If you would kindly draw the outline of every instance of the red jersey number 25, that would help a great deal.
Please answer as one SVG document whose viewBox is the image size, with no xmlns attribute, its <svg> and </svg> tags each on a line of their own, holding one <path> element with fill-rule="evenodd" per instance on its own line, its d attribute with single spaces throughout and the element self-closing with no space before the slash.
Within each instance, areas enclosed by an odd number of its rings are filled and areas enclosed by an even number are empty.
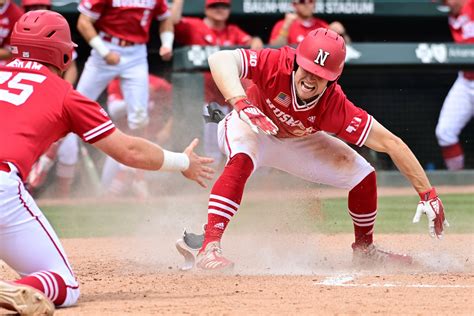
<svg viewBox="0 0 474 316">
<path fill-rule="evenodd" d="M 26 73 L 20 72 L 13 76 L 13 72 L 0 71 L 0 101 L 4 101 L 12 104 L 16 106 L 22 105 L 30 96 L 34 90 L 34 86 L 30 84 L 22 82 L 20 81 L 30 81 L 38 83 L 42 83 L 46 78 L 46 76 L 39 74 L 30 73 Z M 14 88 L 15 92 L 11 92 Z M 20 91 L 19 93 L 15 91 Z"/>
</svg>

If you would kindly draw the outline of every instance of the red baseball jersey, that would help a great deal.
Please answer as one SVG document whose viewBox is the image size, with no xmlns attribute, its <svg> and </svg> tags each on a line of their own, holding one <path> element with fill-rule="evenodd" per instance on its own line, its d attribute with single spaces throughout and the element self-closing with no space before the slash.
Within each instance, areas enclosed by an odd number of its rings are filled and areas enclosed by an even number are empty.
<svg viewBox="0 0 474 316">
<path fill-rule="evenodd" d="M 310 19 L 303 21 L 298 19 L 293 22 L 290 27 L 288 31 L 287 42 L 288 40 L 288 45 L 293 45 L 297 44 L 302 41 L 303 38 L 311 31 L 317 28 L 328 28 L 328 23 L 323 20 L 314 17 Z M 270 37 L 270 41 L 274 40 L 278 37 L 282 27 L 284 23 L 284 20 L 279 20 L 274 26 L 271 33 Z"/>
<path fill-rule="evenodd" d="M 4 47 L 5 45 L 9 45 L 9 40 L 11 32 L 15 23 L 24 13 L 23 9 L 10 0 L 7 0 L 4 5 L 0 9 L 0 47 Z"/>
<path fill-rule="evenodd" d="M 149 33 L 152 17 L 160 21 L 166 19 L 170 14 L 166 0 L 81 0 L 78 9 L 81 13 L 95 20 L 95 26 L 98 30 L 119 38 L 132 42 L 142 44 L 147 43 L 149 38 Z"/>
<path fill-rule="evenodd" d="M 111 134 L 116 128 L 99 104 L 86 98 L 74 90 L 72 86 L 40 63 L 15 59 L 5 66 L 0 67 L 0 138 L 2 142 L 0 149 L 0 161 L 7 161 L 16 165 L 23 180 L 27 177 L 32 166 L 40 156 L 50 145 L 70 132 L 74 132 L 87 142 L 93 143 Z"/>
<path fill-rule="evenodd" d="M 448 21 L 452 36 L 455 42 L 459 44 L 474 44 L 474 0 L 467 0 L 465 4 L 461 10 L 460 14 L 457 16 L 450 15 Z M 465 79 L 474 80 L 474 70 L 463 71 Z"/>
<path fill-rule="evenodd" d="M 450 15 L 448 21 L 452 36 L 455 42 L 461 44 L 474 44 L 474 0 L 467 0 L 465 4 L 461 10 L 460 14 L 457 16 Z"/>
<path fill-rule="evenodd" d="M 171 117 L 172 115 L 172 85 L 164 79 L 154 75 L 150 74 L 149 79 L 150 98 L 149 100 L 150 120 L 153 122 L 147 126 L 147 135 L 153 136 L 160 131 Z M 108 97 L 107 98 L 107 102 L 122 101 L 124 100 L 120 85 L 120 80 L 117 78 L 110 82 L 107 88 Z M 127 128 L 127 118 L 125 117 L 117 122 L 116 123 L 121 129 L 126 130 Z"/>
<path fill-rule="evenodd" d="M 206 25 L 203 20 L 198 18 L 183 17 L 177 25 L 175 25 L 175 31 L 176 41 L 182 45 L 221 46 L 245 46 L 249 45 L 252 37 L 237 26 L 232 24 L 227 25 L 223 30 L 215 30 Z M 224 98 L 218 89 L 213 80 L 210 72 L 204 72 L 204 99 L 206 103 L 214 101 L 222 105 L 226 104 Z"/>
<path fill-rule="evenodd" d="M 279 130 L 276 136 L 281 138 L 300 137 L 322 131 L 334 134 L 345 141 L 360 146 L 364 144 L 370 131 L 373 121 L 372 116 L 349 101 L 337 83 L 332 83 L 319 98 L 307 104 L 303 104 L 297 100 L 294 79 L 294 67 L 296 56 L 296 50 L 288 46 L 278 49 L 264 49 L 259 51 L 239 49 L 242 65 L 242 78 L 250 78 L 255 84 L 247 90 L 248 98 L 266 115 L 278 126 Z"/>
</svg>

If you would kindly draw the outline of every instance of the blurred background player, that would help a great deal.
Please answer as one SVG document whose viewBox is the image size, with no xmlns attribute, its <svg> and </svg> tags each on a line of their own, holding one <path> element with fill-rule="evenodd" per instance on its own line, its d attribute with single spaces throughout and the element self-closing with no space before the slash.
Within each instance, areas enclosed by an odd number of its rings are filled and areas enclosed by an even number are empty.
<svg viewBox="0 0 474 316">
<path fill-rule="evenodd" d="M 112 2 L 107 0 L 82 0 L 77 8 L 80 12 L 77 24 L 78 31 L 92 48 L 91 53 L 84 67 L 77 86 L 77 90 L 84 95 L 96 101 L 113 78 L 120 77 L 121 88 L 127 108 L 127 118 L 128 126 L 134 135 L 143 135 L 143 130 L 149 122 L 148 111 L 148 102 L 149 98 L 147 49 L 146 44 L 149 40 L 150 28 L 153 19 L 158 20 L 161 45 L 159 52 L 162 59 L 166 61 L 171 60 L 174 37 L 173 24 L 169 18 L 170 14 L 165 0 L 149 1 L 142 2 L 138 1 L 117 0 Z M 77 137 L 73 136 L 67 139 L 68 147 L 69 161 L 74 164 L 78 162 L 79 148 Z M 87 156 L 87 152 L 82 148 L 81 153 Z"/>
<path fill-rule="evenodd" d="M 147 125 L 144 136 L 148 139 L 159 144 L 168 145 L 170 138 L 173 121 L 172 114 L 172 85 L 164 79 L 151 74 L 149 76 L 149 113 L 151 123 Z M 139 170 L 128 167 L 107 156 L 102 171 L 101 183 L 107 196 L 123 196 L 128 193 L 132 193 L 139 198 L 146 198 L 149 194 L 144 172 Z M 129 130 L 127 124 L 127 106 L 124 100 L 120 85 L 120 79 L 117 78 L 111 81 L 107 89 L 107 107 L 109 115 L 114 122 L 116 126 L 127 132 Z"/>
<path fill-rule="evenodd" d="M 258 37 L 253 37 L 244 31 L 237 25 L 228 23 L 231 11 L 231 0 L 205 0 L 204 18 L 182 17 L 182 11 L 185 0 L 174 0 L 171 9 L 171 14 L 175 29 L 176 42 L 182 45 L 223 46 L 249 46 L 253 49 L 260 49 L 264 46 L 262 40 Z M 217 145 L 217 124 L 210 120 L 207 106 L 212 103 L 214 107 L 219 108 L 225 115 L 232 109 L 226 102 L 212 79 L 210 72 L 204 72 L 204 99 L 203 114 L 205 118 L 203 142 L 205 154 L 214 158 L 217 165 L 222 162 L 224 158 Z"/>
<path fill-rule="evenodd" d="M 456 80 L 444 101 L 440 114 L 436 130 L 436 136 L 442 152 L 443 159 L 448 170 L 460 170 L 464 168 L 464 151 L 459 141 L 459 136 L 461 131 L 474 116 L 474 70 L 460 71 Z M 474 0 L 445 0 L 445 3 L 450 9 L 448 21 L 450 30 L 454 41 L 459 44 L 474 44 Z"/>
<path fill-rule="evenodd" d="M 9 48 L 10 36 L 12 30 L 15 23 L 24 12 L 16 3 L 10 0 L 0 0 L 0 65 L 4 65 L 12 56 Z"/>
<path fill-rule="evenodd" d="M 325 21 L 314 16 L 314 13 L 316 5 L 316 0 L 293 0 L 292 3 L 294 9 L 294 13 L 286 13 L 285 18 L 277 22 L 273 28 L 270 37 L 269 44 L 273 46 L 294 45 L 298 44 L 310 31 L 321 27 L 330 29 L 341 35 L 345 39 L 346 43 L 350 43 L 350 38 L 347 34 L 344 26 L 340 22 L 336 21 L 329 24 Z"/>
<path fill-rule="evenodd" d="M 89 143 L 118 161 L 131 167 L 149 170 L 176 171 L 206 188 L 205 179 L 209 179 L 214 171 L 207 166 L 213 159 L 198 156 L 193 150 L 198 144 L 197 139 L 193 140 L 183 153 L 169 152 L 143 138 L 128 135 L 117 129 L 100 105 L 77 92 L 60 77 L 72 61 L 73 44 L 68 23 L 60 14 L 47 10 L 36 10 L 25 13 L 16 23 L 11 36 L 12 53 L 15 59 L 0 68 L 4 76 L 0 85 L 3 92 L 0 97 L 0 170 L 0 258 L 20 275 L 20 279 L 10 282 L 0 281 L 0 306 L 18 312 L 22 315 L 52 315 L 56 306 L 70 306 L 76 303 L 80 293 L 79 284 L 60 241 L 51 225 L 23 185 L 34 163 L 51 144 L 70 132 L 78 133 L 83 141 Z M 17 83 L 23 79 L 21 87 Z"/>
<path fill-rule="evenodd" d="M 78 155 L 75 151 L 78 149 L 75 147 L 76 136 L 72 133 L 56 143 L 54 143 L 38 160 L 33 166 L 27 180 L 27 186 L 30 192 L 34 195 L 38 192 L 45 182 L 48 174 L 56 161 L 55 178 L 54 182 L 56 195 L 61 198 L 65 198 L 70 196 L 72 183 L 75 175 Z M 50 0 L 22 0 L 22 8 L 27 12 L 35 10 L 50 10 L 52 5 Z M 77 53 L 75 49 L 73 52 L 73 58 L 67 69 L 63 74 L 63 78 L 72 85 L 75 86 L 78 76 L 78 72 L 76 60 L 77 58 Z"/>
</svg>

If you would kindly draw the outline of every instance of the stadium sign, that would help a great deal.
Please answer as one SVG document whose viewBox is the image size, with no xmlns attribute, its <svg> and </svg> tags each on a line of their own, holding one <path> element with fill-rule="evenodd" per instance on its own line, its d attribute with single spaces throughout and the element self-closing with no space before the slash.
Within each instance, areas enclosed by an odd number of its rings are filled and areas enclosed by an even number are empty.
<svg viewBox="0 0 474 316">
<path fill-rule="evenodd" d="M 368 14 L 374 14 L 375 11 L 374 0 L 364 0 L 360 1 L 348 0 L 318 0 L 315 10 L 315 13 L 328 14 L 345 14 L 349 15 Z M 290 0 L 243 0 L 242 5 L 242 9 L 244 13 L 252 13 L 267 14 L 284 13 L 293 11 L 293 7 Z"/>
</svg>

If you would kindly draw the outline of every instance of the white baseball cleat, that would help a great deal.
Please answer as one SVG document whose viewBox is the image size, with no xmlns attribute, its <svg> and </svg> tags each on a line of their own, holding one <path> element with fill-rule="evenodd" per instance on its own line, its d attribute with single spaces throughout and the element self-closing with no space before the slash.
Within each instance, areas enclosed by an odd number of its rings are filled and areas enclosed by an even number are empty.
<svg viewBox="0 0 474 316">
<path fill-rule="evenodd" d="M 191 270 L 195 264 L 195 257 L 197 253 L 203 244 L 204 238 L 205 224 L 203 227 L 203 233 L 201 234 L 188 233 L 185 228 L 182 238 L 177 240 L 175 245 L 179 253 L 184 256 L 185 262 L 179 270 L 186 271 Z"/>
<path fill-rule="evenodd" d="M 41 292 L 31 287 L 24 285 L 0 281 L 0 307 L 10 310 L 15 311 L 23 316 L 53 315 L 55 308 L 53 303 Z"/>
</svg>

